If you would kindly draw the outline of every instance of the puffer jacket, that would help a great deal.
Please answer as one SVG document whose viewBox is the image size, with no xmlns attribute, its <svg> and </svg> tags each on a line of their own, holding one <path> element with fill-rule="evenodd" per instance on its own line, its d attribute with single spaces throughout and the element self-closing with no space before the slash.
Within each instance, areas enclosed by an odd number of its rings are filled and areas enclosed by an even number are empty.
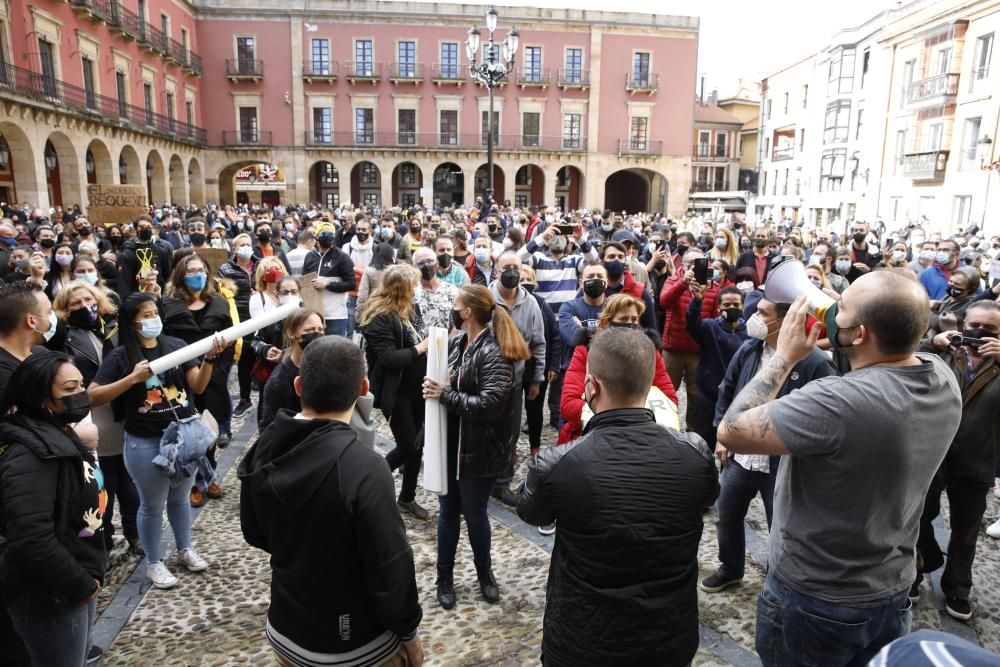
<svg viewBox="0 0 1000 667">
<path fill-rule="evenodd" d="M 102 511 L 106 504 L 106 495 L 93 453 L 81 444 L 71 431 L 61 429 L 52 423 L 16 413 L 0 424 L 0 530 L 5 539 L 0 549 L 0 583 L 6 591 L 29 590 L 51 591 L 70 605 L 80 603 L 96 590 L 95 580 L 103 581 L 107 564 L 102 523 Z"/>
<path fill-rule="evenodd" d="M 473 479 L 497 475 L 511 458 L 511 422 L 509 412 L 513 394 L 514 364 L 503 356 L 491 326 L 466 346 L 467 335 L 463 332 L 449 341 L 449 369 L 451 380 L 442 393 L 440 401 L 448 412 L 448 443 L 449 479 Z"/>
<path fill-rule="evenodd" d="M 678 353 L 699 352 L 699 346 L 687 331 L 686 324 L 686 313 L 692 297 L 689 287 L 684 281 L 683 273 L 678 273 L 666 282 L 660 294 L 660 303 L 665 312 L 665 321 L 663 331 L 662 346 L 665 351 Z M 721 283 L 709 285 L 704 295 L 702 305 L 702 319 L 709 319 L 714 316 L 719 290 L 734 284 L 728 279 Z"/>
<path fill-rule="evenodd" d="M 254 264 L 251 263 L 249 273 L 240 267 L 234 259 L 221 265 L 218 271 L 218 276 L 233 282 L 236 288 L 236 293 L 234 298 L 241 322 L 250 319 L 249 310 L 249 304 L 253 289 L 253 280 Z"/>
<path fill-rule="evenodd" d="M 551 559 L 547 587 L 542 650 L 546 666 L 688 665 L 699 645 L 697 584 L 699 543 L 703 529 L 702 512 L 718 497 L 719 483 L 713 456 L 697 434 L 672 431 L 656 423 L 652 411 L 629 407 L 601 412 L 590 419 L 581 438 L 571 445 L 542 449 L 517 495 L 517 514 L 530 525 L 558 522 L 559 534 Z"/>
</svg>

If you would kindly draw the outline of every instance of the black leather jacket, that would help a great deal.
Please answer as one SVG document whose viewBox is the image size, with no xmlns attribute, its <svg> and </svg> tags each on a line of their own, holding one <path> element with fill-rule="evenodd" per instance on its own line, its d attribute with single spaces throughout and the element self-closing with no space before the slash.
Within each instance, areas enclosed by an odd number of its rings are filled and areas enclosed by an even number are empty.
<svg viewBox="0 0 1000 667">
<path fill-rule="evenodd" d="M 234 298 L 241 321 L 249 320 L 249 304 L 254 284 L 252 274 L 255 266 L 251 264 L 249 273 L 238 265 L 235 258 L 221 265 L 218 271 L 218 276 L 232 281 L 236 287 L 236 294 Z"/>
<path fill-rule="evenodd" d="M 464 332 L 452 338 L 449 344 L 449 365 L 451 380 L 439 399 L 449 414 L 448 429 L 449 479 L 470 479 L 496 476 L 511 458 L 511 422 L 509 412 L 513 393 L 514 363 L 504 357 L 496 340 L 491 326 L 466 346 L 467 336 Z M 457 470 L 450 469 L 457 460 Z"/>
</svg>

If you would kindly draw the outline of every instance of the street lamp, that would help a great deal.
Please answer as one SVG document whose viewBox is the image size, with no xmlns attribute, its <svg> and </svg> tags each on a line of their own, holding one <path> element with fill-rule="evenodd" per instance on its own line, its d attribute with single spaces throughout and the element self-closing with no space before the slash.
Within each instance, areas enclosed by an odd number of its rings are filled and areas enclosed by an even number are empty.
<svg viewBox="0 0 1000 667">
<path fill-rule="evenodd" d="M 1000 159 L 994 161 L 990 161 L 992 154 L 992 140 L 989 136 L 984 134 L 982 138 L 977 142 L 977 146 L 980 160 L 980 168 L 987 174 L 986 188 L 983 205 L 983 211 L 981 219 L 980 230 L 984 229 L 985 223 L 986 213 L 988 209 L 988 201 L 992 172 L 1000 170 Z"/>
<path fill-rule="evenodd" d="M 487 206 L 493 195 L 493 156 L 494 88 L 504 80 L 512 70 L 519 43 L 519 34 L 513 26 L 506 36 L 501 47 L 500 60 L 497 59 L 494 37 L 498 21 L 498 14 L 492 5 L 486 13 L 486 27 L 489 33 L 486 52 L 481 63 L 477 64 L 481 35 L 480 31 L 475 27 L 469 29 L 466 44 L 466 51 L 469 62 L 470 73 L 474 80 L 487 88 L 489 97 L 489 105 L 487 129 L 487 163 L 488 175 L 486 195 Z"/>
</svg>

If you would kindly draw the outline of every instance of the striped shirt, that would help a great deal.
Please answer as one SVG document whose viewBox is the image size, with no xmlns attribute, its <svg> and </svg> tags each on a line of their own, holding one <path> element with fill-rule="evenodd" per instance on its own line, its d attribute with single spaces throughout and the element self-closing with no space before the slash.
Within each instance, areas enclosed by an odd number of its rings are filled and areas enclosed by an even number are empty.
<svg viewBox="0 0 1000 667">
<path fill-rule="evenodd" d="M 273 648 L 288 664 L 298 667 L 367 667 L 380 665 L 387 661 L 399 650 L 400 638 L 388 630 L 366 644 L 350 652 L 335 654 L 313 652 L 298 646 L 294 642 L 280 634 L 268 621 L 266 628 L 266 637 Z"/>
<path fill-rule="evenodd" d="M 585 254 L 574 254 L 556 259 L 539 248 L 535 241 L 531 241 L 516 252 L 523 264 L 534 269 L 537 281 L 535 292 L 549 304 L 561 304 L 571 300 L 577 296 L 579 275 L 585 265 L 598 259 L 597 250 L 591 245 Z"/>
</svg>

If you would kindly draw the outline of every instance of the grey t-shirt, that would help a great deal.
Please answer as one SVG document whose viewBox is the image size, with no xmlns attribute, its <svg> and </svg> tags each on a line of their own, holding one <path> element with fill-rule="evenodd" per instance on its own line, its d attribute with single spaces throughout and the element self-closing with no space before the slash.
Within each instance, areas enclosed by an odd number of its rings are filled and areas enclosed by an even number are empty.
<svg viewBox="0 0 1000 667">
<path fill-rule="evenodd" d="M 953 373 L 937 356 L 920 354 L 922 364 L 913 366 L 874 366 L 844 375 L 821 378 L 769 405 L 769 412 L 790 455 L 781 460 L 775 488 L 769 563 L 770 570 L 786 585 L 807 595 L 838 603 L 859 603 L 891 596 L 908 588 L 915 578 L 915 546 L 925 494 L 957 431 L 962 413 L 961 394 Z"/>
</svg>

